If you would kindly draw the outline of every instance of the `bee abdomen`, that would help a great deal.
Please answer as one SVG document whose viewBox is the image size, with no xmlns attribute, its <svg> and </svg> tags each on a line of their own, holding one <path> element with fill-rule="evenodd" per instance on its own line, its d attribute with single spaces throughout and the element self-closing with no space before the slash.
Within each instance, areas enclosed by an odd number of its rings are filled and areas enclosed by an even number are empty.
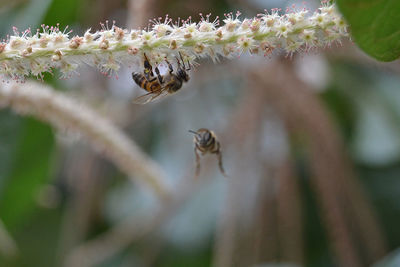
<svg viewBox="0 0 400 267">
<path fill-rule="evenodd" d="M 148 82 L 146 78 L 142 74 L 137 72 L 133 72 L 132 75 L 132 77 L 136 84 L 147 91 L 148 91 L 147 86 L 148 86 Z"/>
<path fill-rule="evenodd" d="M 182 85 L 183 84 L 181 80 L 176 77 L 174 77 L 172 85 L 170 88 L 171 91 L 174 92 L 175 92 L 181 89 Z"/>
<path fill-rule="evenodd" d="M 145 79 L 145 78 L 142 74 L 137 72 L 133 72 L 132 75 L 132 77 L 136 84 L 139 84 L 137 85 L 141 86 L 143 82 Z"/>
</svg>

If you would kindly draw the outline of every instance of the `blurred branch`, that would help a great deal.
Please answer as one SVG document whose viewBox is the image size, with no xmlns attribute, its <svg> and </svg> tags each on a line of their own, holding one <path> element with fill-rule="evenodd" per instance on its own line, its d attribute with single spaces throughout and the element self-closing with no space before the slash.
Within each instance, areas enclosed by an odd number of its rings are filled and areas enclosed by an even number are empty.
<svg viewBox="0 0 400 267">
<path fill-rule="evenodd" d="M 279 219 L 277 211 L 278 205 L 276 193 L 277 193 L 278 181 L 272 173 L 270 164 L 264 164 L 264 174 L 259 184 L 258 200 L 256 207 L 256 215 L 254 227 L 254 236 L 255 263 L 272 262 L 279 262 L 280 257 L 279 242 L 280 244 L 279 227 Z"/>
<path fill-rule="evenodd" d="M 0 86 L 0 107 L 8 107 L 20 114 L 33 116 L 48 123 L 61 130 L 71 131 L 82 135 L 94 148 L 98 149 L 111 159 L 114 163 L 132 179 L 144 181 L 160 198 L 165 198 L 169 196 L 169 191 L 164 183 L 165 179 L 163 174 L 159 167 L 147 156 L 124 134 L 110 122 L 97 114 L 87 106 L 55 91 L 49 87 L 38 83 L 29 82 L 22 85 L 13 83 L 9 84 L 4 84 Z"/>
<path fill-rule="evenodd" d="M 127 24 L 129 28 L 137 28 L 146 26 L 146 25 L 148 21 L 147 21 L 150 17 L 152 8 L 156 1 L 154 0 L 129 0 L 128 3 L 128 15 Z"/>
<path fill-rule="evenodd" d="M 57 262 L 63 262 L 66 254 L 73 248 L 82 242 L 90 231 L 92 224 L 99 214 L 100 206 L 102 202 L 104 182 L 105 178 L 109 177 L 109 172 L 103 162 L 105 160 L 100 159 L 92 152 L 85 147 L 82 149 L 73 150 L 70 161 L 66 164 L 67 172 L 66 174 L 67 180 L 68 191 L 70 191 L 70 196 L 66 202 L 61 231 L 59 244 Z M 59 266 L 60 264 L 55 264 Z"/>
<path fill-rule="evenodd" d="M 232 115 L 230 131 L 230 147 L 240 144 L 236 149 L 240 151 L 240 156 L 236 160 L 234 174 L 231 178 L 227 188 L 228 193 L 224 208 L 218 225 L 213 265 L 218 267 L 229 266 L 248 266 L 268 262 L 276 262 L 280 261 L 303 264 L 303 247 L 301 215 L 301 201 L 297 178 L 294 172 L 292 163 L 287 159 L 287 150 L 283 147 L 262 152 L 262 144 L 265 140 L 263 126 L 272 124 L 276 119 L 276 112 L 266 105 L 267 95 L 263 82 L 256 82 L 250 77 L 250 82 L 242 89 L 246 91 L 236 111 Z M 244 72 L 231 67 L 230 72 L 236 72 L 240 76 Z M 252 173 L 243 173 L 243 170 L 252 169 Z M 250 163 L 242 159 L 252 159 Z M 256 191 L 252 191 L 251 187 L 256 187 Z M 248 202 L 253 204 L 245 206 Z"/>
<path fill-rule="evenodd" d="M 262 165 L 260 161 L 262 157 L 257 155 L 260 145 L 260 129 L 265 115 L 262 111 L 264 106 L 263 90 L 253 90 L 257 87 L 242 88 L 248 91 L 231 117 L 231 121 L 227 131 L 230 133 L 224 140 L 229 142 L 231 148 L 236 146 L 235 150 L 241 152 L 235 155 L 234 166 L 227 188 L 227 193 L 222 212 L 220 215 L 216 232 L 216 239 L 214 247 L 214 251 L 213 266 L 219 267 L 232 266 L 251 266 L 255 263 L 253 258 L 257 256 L 258 248 L 261 243 L 266 241 L 268 248 L 268 255 L 275 259 L 275 251 L 274 218 L 268 214 L 268 222 L 257 223 L 258 220 L 266 214 L 264 208 L 270 212 L 274 204 L 268 189 L 263 190 L 263 185 L 268 184 L 272 181 L 267 171 L 261 178 L 257 170 Z M 259 205 L 260 198 L 267 200 Z M 253 158 L 255 160 L 247 161 L 242 159 Z M 246 173 L 245 170 L 252 170 L 252 173 Z M 261 205 L 261 210 L 254 208 Z M 256 242 L 256 248 L 253 246 Z M 255 219 L 256 223 L 252 223 Z"/>
<path fill-rule="evenodd" d="M 95 238 L 84 243 L 74 249 L 66 258 L 64 267 L 88 267 L 97 265 L 121 251 L 134 242 L 141 239 L 160 228 L 166 221 L 172 217 L 181 205 L 185 203 L 195 190 L 202 181 L 194 181 L 192 172 L 184 177 L 182 184 L 174 197 L 162 203 L 158 210 L 149 216 L 143 216 L 140 218 L 133 216 L 116 225 L 108 231 Z"/>
<path fill-rule="evenodd" d="M 308 142 L 310 149 L 311 156 L 310 160 L 312 173 L 311 180 L 319 197 L 323 216 L 332 245 L 341 266 L 359 266 L 363 264 L 357 251 L 345 214 L 345 208 L 352 210 L 349 214 L 357 223 L 363 237 L 362 242 L 375 244 L 364 244 L 367 249 L 368 260 L 375 259 L 384 253 L 385 246 L 379 226 L 363 193 L 353 174 L 344 151 L 343 144 L 338 133 L 320 102 L 315 96 L 312 89 L 298 79 L 291 65 L 287 63 L 281 62 L 272 68 L 255 71 L 253 76 L 256 81 L 263 82 L 270 104 L 279 111 L 290 129 L 304 133 L 309 137 Z"/>
<path fill-rule="evenodd" d="M 286 262 L 295 263 L 300 266 L 304 266 L 303 257 L 303 251 L 304 247 L 303 238 L 303 228 L 301 195 L 299 185 L 299 177 L 296 175 L 294 163 L 287 158 L 278 169 L 276 174 L 278 181 L 277 209 L 279 240 L 280 238 L 280 251 L 281 261 Z"/>
<path fill-rule="evenodd" d="M 18 252 L 18 249 L 16 243 L 9 233 L 5 227 L 5 226 L 1 219 L 0 220 L 0 253 L 4 255 L 6 257 L 11 257 L 15 256 Z"/>
<path fill-rule="evenodd" d="M 330 166 L 323 154 L 314 154 L 323 151 L 315 150 L 319 148 L 315 143 L 319 145 L 328 145 L 321 142 L 317 133 L 317 138 L 312 138 L 311 144 L 314 146 L 311 153 L 316 156 L 311 159 L 313 173 L 312 178 L 313 183 L 320 202 L 323 218 L 325 222 L 326 229 L 340 266 L 350 267 L 361 266 L 361 263 L 354 246 L 351 236 L 338 200 L 336 177 L 335 172 L 325 172 L 327 167 L 330 171 Z M 314 111 L 320 109 L 319 104 L 313 97 L 309 96 L 311 94 L 305 86 L 300 87 L 298 81 L 294 82 L 294 72 L 283 63 L 277 62 L 273 68 L 264 69 L 261 71 L 255 71 L 253 75 L 255 80 L 263 85 L 267 93 L 270 104 L 274 106 L 280 113 L 287 124 L 289 129 L 296 129 L 300 128 L 305 131 L 313 137 L 318 129 L 314 123 L 306 120 L 311 116 L 308 113 L 310 109 L 310 100 Z M 322 120 L 318 119 L 318 124 L 327 123 L 324 117 Z M 302 125 L 306 121 L 306 126 Z M 307 107 L 306 111 L 303 107 Z"/>
</svg>

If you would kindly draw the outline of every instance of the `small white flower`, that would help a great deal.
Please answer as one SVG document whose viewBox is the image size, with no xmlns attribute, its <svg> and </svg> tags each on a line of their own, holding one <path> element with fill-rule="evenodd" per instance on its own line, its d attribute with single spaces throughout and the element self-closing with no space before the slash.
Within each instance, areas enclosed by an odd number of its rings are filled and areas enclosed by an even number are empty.
<svg viewBox="0 0 400 267">
<path fill-rule="evenodd" d="M 240 37 L 237 43 L 238 43 L 239 47 L 240 50 L 242 51 L 246 51 L 252 48 L 253 46 L 253 39 L 248 37 L 243 36 L 241 37 Z"/>
<path fill-rule="evenodd" d="M 119 70 L 120 66 L 120 63 L 119 65 L 111 55 L 106 61 L 107 62 L 100 63 L 99 62 L 98 67 L 101 73 L 106 76 L 110 77 Z"/>
<path fill-rule="evenodd" d="M 23 49 L 27 46 L 27 42 L 26 39 L 18 36 L 11 36 L 10 39 L 9 44 L 9 48 L 12 49 L 16 50 L 19 49 Z"/>
<path fill-rule="evenodd" d="M 288 39 L 290 40 L 287 40 L 287 43 L 285 49 L 288 54 L 291 55 L 299 50 L 300 48 L 303 44 L 304 43 L 292 40 Z"/>
<path fill-rule="evenodd" d="M 43 73 L 49 71 L 49 64 L 46 62 L 42 60 L 35 60 L 37 61 L 32 61 L 30 65 L 31 69 L 31 74 L 41 79 L 42 81 L 43 77 Z"/>
<path fill-rule="evenodd" d="M 312 25 L 322 27 L 320 28 L 325 28 L 327 20 L 328 15 L 321 13 L 316 13 L 310 18 L 312 22 Z"/>
<path fill-rule="evenodd" d="M 90 28 L 85 32 L 84 36 L 86 43 L 89 43 L 93 41 L 94 37 L 94 35 L 90 33 L 91 29 Z M 67 37 L 68 39 L 68 36 Z"/>
<path fill-rule="evenodd" d="M 226 19 L 223 20 L 223 21 L 225 24 L 224 29 L 229 32 L 233 32 L 241 23 L 241 21 L 237 18 L 241 15 L 240 14 L 238 11 L 236 14 L 236 17 L 234 18 L 233 14 L 230 14 L 226 15 Z"/>
<path fill-rule="evenodd" d="M 328 30 L 330 29 L 326 30 L 325 31 L 325 35 L 326 33 L 325 37 L 327 45 L 329 45 L 333 42 L 341 39 L 342 37 L 342 36 L 339 32 L 332 30 Z"/>
<path fill-rule="evenodd" d="M 215 27 L 213 23 L 207 21 L 203 21 L 199 23 L 199 31 L 202 32 L 210 32 L 215 30 Z"/>
<path fill-rule="evenodd" d="M 292 26 L 290 22 L 286 21 L 280 21 L 274 28 L 274 29 L 277 33 L 276 34 L 277 37 L 282 37 L 282 35 L 285 39 L 291 31 L 292 30 Z"/>
<path fill-rule="evenodd" d="M 273 27 L 277 21 L 278 22 L 281 18 L 280 15 L 278 13 L 278 9 L 273 9 L 271 14 L 266 14 L 261 17 L 261 19 L 265 22 L 268 27 Z"/>
<path fill-rule="evenodd" d="M 245 31 L 249 30 L 251 25 L 251 20 L 249 19 L 244 19 L 240 26 L 240 30 Z"/>
<path fill-rule="evenodd" d="M 326 6 L 323 6 L 319 8 L 319 9 L 322 14 L 326 14 L 331 15 L 335 12 L 335 8 L 334 5 L 330 5 Z"/>
<path fill-rule="evenodd" d="M 172 32 L 172 27 L 170 25 L 166 24 L 162 23 L 164 24 L 158 24 L 154 25 L 153 30 L 156 33 L 157 37 L 162 37 Z"/>
<path fill-rule="evenodd" d="M 344 19 L 345 18 L 339 17 L 338 17 L 334 19 L 335 24 L 337 28 L 341 34 L 346 34 L 347 32 L 347 24 Z"/>
<path fill-rule="evenodd" d="M 314 41 L 316 40 L 315 31 L 310 29 L 306 29 L 300 34 L 300 38 L 308 45 L 314 45 Z"/>
<path fill-rule="evenodd" d="M 75 74 L 79 73 L 76 71 L 79 65 L 65 62 L 64 61 L 61 65 L 60 70 L 62 74 L 61 77 L 62 79 L 66 79 L 70 77 L 74 74 Z"/>
<path fill-rule="evenodd" d="M 156 37 L 154 36 L 152 32 L 149 32 L 143 31 L 141 37 L 142 40 L 147 43 L 151 43 L 154 39 L 155 40 Z"/>
</svg>

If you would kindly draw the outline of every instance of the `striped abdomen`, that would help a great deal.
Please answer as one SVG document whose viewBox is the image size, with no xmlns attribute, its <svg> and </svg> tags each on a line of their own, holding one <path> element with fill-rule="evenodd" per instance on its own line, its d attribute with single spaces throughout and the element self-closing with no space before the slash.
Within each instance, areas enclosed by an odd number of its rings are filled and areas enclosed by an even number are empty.
<svg viewBox="0 0 400 267">
<path fill-rule="evenodd" d="M 150 93 L 158 92 L 161 90 L 161 86 L 156 78 L 152 78 L 154 79 L 152 81 L 148 81 L 143 74 L 137 72 L 133 72 L 132 75 L 132 77 L 136 84 L 142 88 Z"/>
</svg>

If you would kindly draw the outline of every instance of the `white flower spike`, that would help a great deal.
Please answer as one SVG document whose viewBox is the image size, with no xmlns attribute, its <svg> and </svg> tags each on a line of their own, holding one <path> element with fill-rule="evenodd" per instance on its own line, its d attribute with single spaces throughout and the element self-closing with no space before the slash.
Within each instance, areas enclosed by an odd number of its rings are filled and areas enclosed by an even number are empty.
<svg viewBox="0 0 400 267">
<path fill-rule="evenodd" d="M 183 56 L 185 61 L 192 63 L 195 59 L 208 57 L 215 61 L 222 57 L 232 58 L 248 51 L 252 54 L 269 55 L 276 49 L 283 51 L 290 55 L 296 52 L 328 46 L 334 42 L 340 42 L 341 38 L 348 36 L 346 23 L 335 7 L 324 2 L 322 7 L 309 16 L 306 9 L 297 10 L 293 8 L 288 9 L 285 14 L 279 16 L 279 10 L 275 9 L 252 19 L 239 19 L 240 13 L 235 15 L 229 14 L 225 16 L 224 25 L 219 26 L 218 18 L 210 22 L 210 15 L 204 16 L 199 23 L 194 23 L 190 19 L 173 24 L 170 18 L 154 20 L 152 28 L 148 30 L 132 30 L 122 29 L 113 24 L 110 29 L 107 24 L 102 26 L 102 30 L 93 33 L 87 30 L 83 36 L 70 36 L 72 31 L 60 31 L 59 26 L 54 27 L 44 26 L 33 35 L 30 30 L 19 33 L 15 28 L 13 36 L 8 37 L 7 41 L 0 42 L 0 75 L 7 79 L 22 81 L 30 74 L 41 79 L 44 72 L 50 72 L 54 69 L 59 69 L 64 79 L 78 72 L 79 65 L 84 64 L 97 67 L 105 75 L 110 76 L 117 72 L 121 65 L 137 65 L 141 67 L 144 52 L 152 63 L 161 63 L 166 58 L 172 62 L 180 52 Z"/>
</svg>

